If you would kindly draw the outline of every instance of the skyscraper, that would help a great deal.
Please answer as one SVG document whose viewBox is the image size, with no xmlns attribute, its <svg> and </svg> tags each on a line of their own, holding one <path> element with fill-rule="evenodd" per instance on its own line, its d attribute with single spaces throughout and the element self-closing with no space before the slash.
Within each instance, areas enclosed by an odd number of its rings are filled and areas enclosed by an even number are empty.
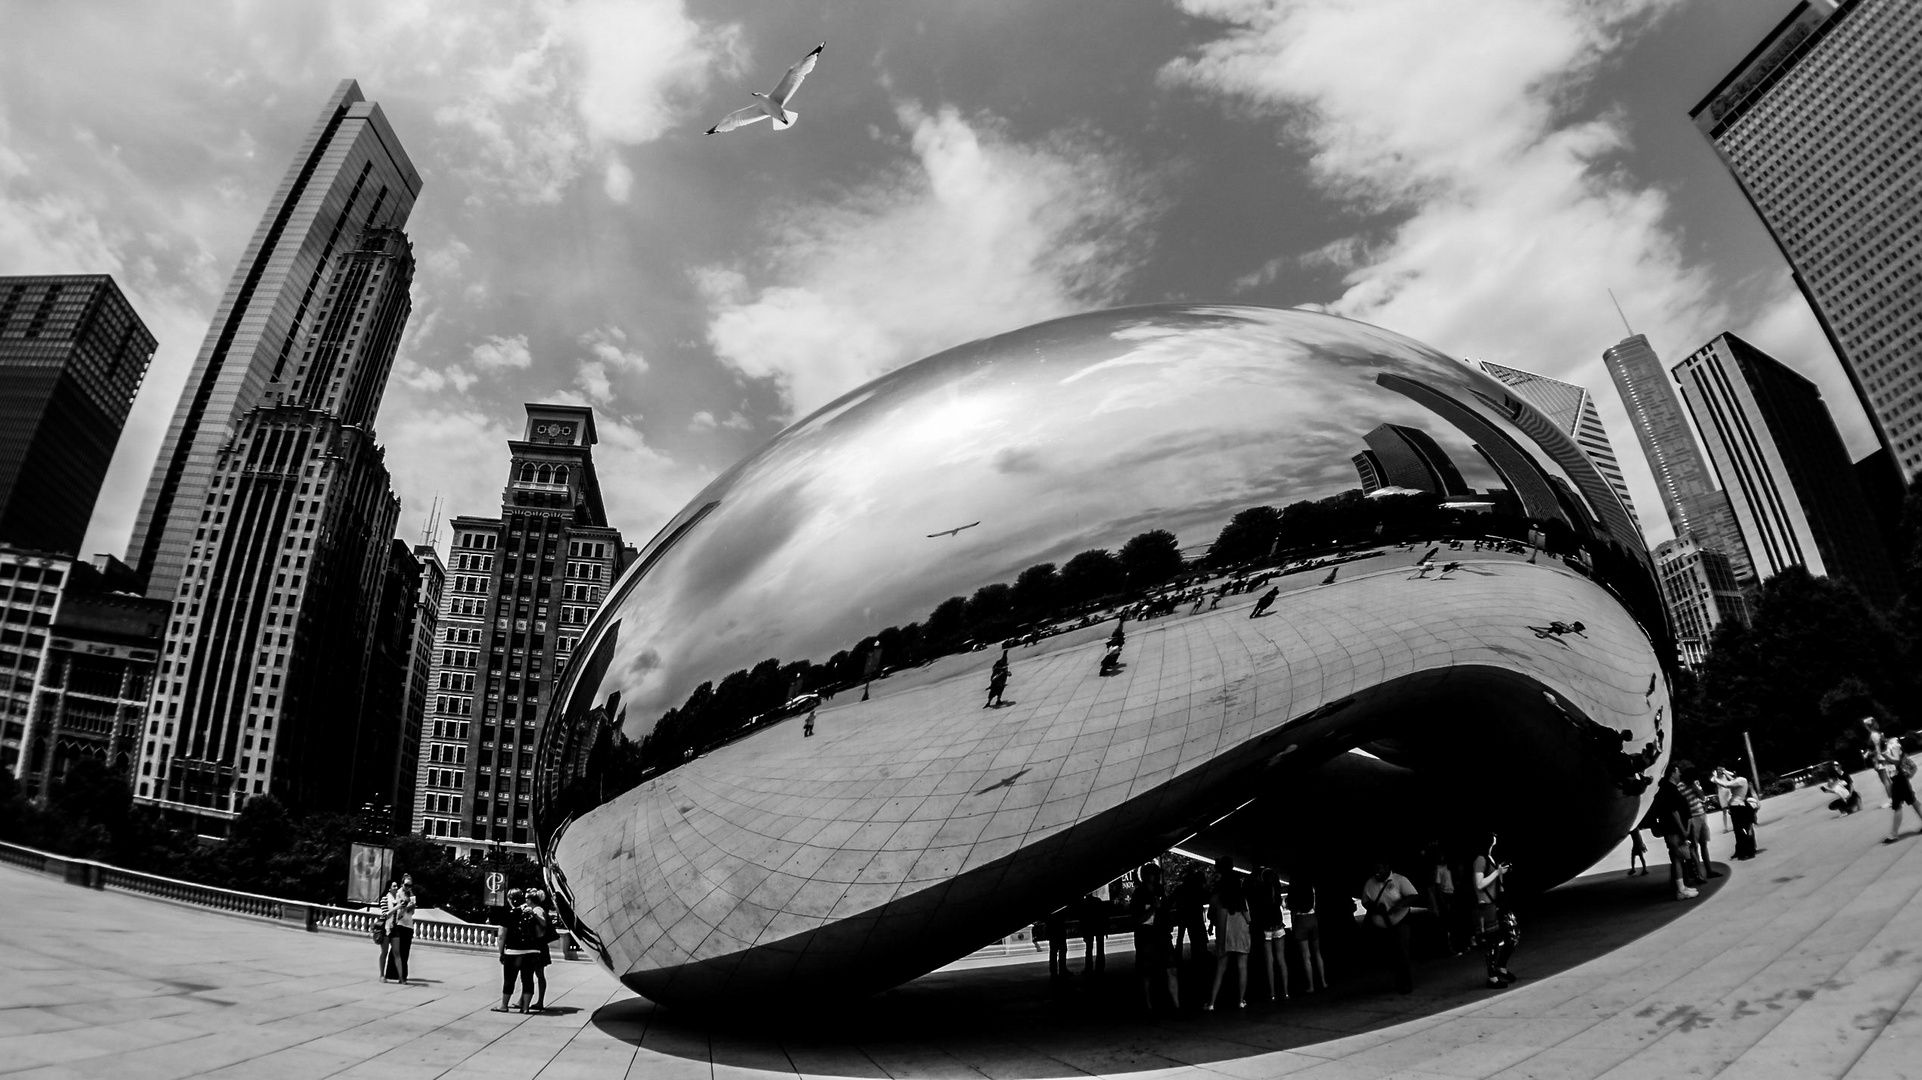
<svg viewBox="0 0 1922 1080">
<path fill-rule="evenodd" d="M 1564 434 L 1572 438 L 1588 456 L 1620 500 L 1638 535 L 1640 526 L 1620 465 L 1594 403 L 1593 395 L 1584 387 L 1523 370 L 1480 360 L 1479 368 L 1508 386 L 1519 397 L 1545 415 Z"/>
<path fill-rule="evenodd" d="M 269 792 L 296 808 L 346 810 L 368 801 L 393 805 L 400 796 L 392 759 L 403 753 L 396 708 L 367 708 L 367 686 L 380 633 L 383 590 L 396 607 L 412 605 L 413 583 L 388 588 L 399 507 L 372 427 L 408 312 L 414 261 L 408 238 L 396 227 L 368 223 L 329 241 L 297 334 L 286 339 L 253 407 L 234 421 L 206 464 L 196 517 L 176 495 L 174 519 L 188 521 L 167 637 L 136 780 L 136 797 L 197 818 L 197 828 L 218 832 L 250 795 Z M 411 628 L 390 628 L 396 665 L 412 639 Z"/>
<path fill-rule="evenodd" d="M 1895 580 L 1876 519 L 1862 495 L 1852 464 L 1816 384 L 1734 335 L 1725 332 L 1678 364 L 1674 372 L 1732 506 L 1747 548 L 1763 580 L 1793 565 L 1804 565 L 1814 576 L 1833 575 L 1852 581 L 1871 601 L 1892 602 Z"/>
<path fill-rule="evenodd" d="M 1689 112 L 1713 146 L 1774 238 L 1848 374 L 1881 440 L 1907 478 L 1922 471 L 1922 254 L 1922 156 L 1914 151 L 1922 132 L 1922 96 L 1916 76 L 1922 69 L 1922 7 L 1911 0 L 1816 0 L 1800 4 Z"/>
<path fill-rule="evenodd" d="M 1717 488 L 1688 424 L 1681 403 L 1657 356 L 1643 335 L 1635 334 L 1603 352 L 1603 360 L 1621 396 L 1663 498 L 1664 508 L 1677 538 L 1694 538 L 1701 546 L 1726 554 L 1738 582 L 1748 586 L 1759 580 L 1726 495 Z"/>
<path fill-rule="evenodd" d="M 377 104 L 364 100 L 356 83 L 347 79 L 338 85 L 299 149 L 236 267 L 193 365 L 166 434 L 136 520 L 127 560 L 148 579 L 148 595 L 173 601 L 198 536 L 210 522 L 209 496 L 219 452 L 234 439 L 243 418 L 263 400 L 270 384 L 283 379 L 312 330 L 328 292 L 327 270 L 342 247 L 355 245 L 371 225 L 403 226 L 422 182 Z M 341 329 L 362 330 L 360 313 L 335 311 L 336 316 L 353 320 Z"/>
<path fill-rule="evenodd" d="M 588 620 L 625 563 L 620 532 L 608 526 L 592 457 L 596 436 L 592 411 L 578 406 L 529 404 L 524 439 L 509 443 L 511 460 L 499 518 L 456 517 L 442 609 L 440 649 L 431 672 L 431 702 L 422 732 L 414 830 L 467 852 L 495 845 L 531 852 L 527 821 L 539 722 Z"/>
<path fill-rule="evenodd" d="M 1751 620 L 1746 596 L 1734 578 L 1725 554 L 1701 547 L 1691 539 L 1670 540 L 1658 546 L 1655 553 L 1665 609 L 1669 613 L 1681 661 L 1693 669 L 1707 658 L 1712 631 L 1726 620 L 1745 625 Z"/>
<path fill-rule="evenodd" d="M 40 551 L 77 555 L 103 479 L 125 421 L 156 346 L 155 339 L 107 275 L 0 277 L 0 542 Z"/>
</svg>

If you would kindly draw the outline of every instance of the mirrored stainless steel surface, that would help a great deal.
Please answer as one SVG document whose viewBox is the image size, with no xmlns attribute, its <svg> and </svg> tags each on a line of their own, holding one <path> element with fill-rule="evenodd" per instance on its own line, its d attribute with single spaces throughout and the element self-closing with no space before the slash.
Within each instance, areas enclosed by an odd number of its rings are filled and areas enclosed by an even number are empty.
<svg viewBox="0 0 1922 1080">
<path fill-rule="evenodd" d="M 543 731 L 534 812 L 544 860 L 576 926 L 612 971 L 650 998 L 687 1005 L 874 992 L 958 957 L 1172 844 L 1329 875 L 1363 854 L 1496 827 L 1541 888 L 1579 871 L 1628 831 L 1666 754 L 1668 638 L 1648 556 L 1613 490 L 1568 436 L 1496 381 L 1408 337 L 1327 315 L 1242 307 L 1150 306 L 1064 318 L 947 351 L 882 377 L 803 419 L 712 483 L 644 549 L 586 630 Z"/>
</svg>

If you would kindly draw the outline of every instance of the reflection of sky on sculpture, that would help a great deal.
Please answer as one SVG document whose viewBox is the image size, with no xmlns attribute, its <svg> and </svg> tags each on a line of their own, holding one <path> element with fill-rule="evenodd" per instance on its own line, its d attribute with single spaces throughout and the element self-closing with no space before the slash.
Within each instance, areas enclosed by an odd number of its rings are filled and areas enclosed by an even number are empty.
<svg viewBox="0 0 1922 1080">
<path fill-rule="evenodd" d="M 1462 434 L 1421 405 L 1373 384 L 1374 374 L 1388 369 L 1449 389 L 1483 384 L 1480 377 L 1429 348 L 1373 327 L 1310 312 L 1158 306 L 1066 318 L 952 350 L 881 378 L 790 428 L 695 499 L 721 503 L 638 582 L 625 582 L 607 608 L 622 619 L 617 648 L 603 691 L 622 691 L 635 738 L 697 685 L 768 658 L 820 660 L 887 626 L 919 621 L 942 600 L 1093 547 L 1117 548 L 1136 532 L 1164 527 L 1191 549 L 1206 545 L 1235 511 L 1322 497 L 1358 486 L 1350 459 L 1367 431 L 1385 421 L 1421 427 L 1437 439 L 1477 488 L 1496 482 Z M 978 520 L 982 523 L 951 538 L 925 535 Z"/>
</svg>

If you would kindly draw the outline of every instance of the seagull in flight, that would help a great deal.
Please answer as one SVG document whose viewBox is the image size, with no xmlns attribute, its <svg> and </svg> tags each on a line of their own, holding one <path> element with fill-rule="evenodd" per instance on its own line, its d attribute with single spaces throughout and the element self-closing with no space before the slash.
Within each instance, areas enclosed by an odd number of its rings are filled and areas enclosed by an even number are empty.
<svg viewBox="0 0 1922 1080">
<path fill-rule="evenodd" d="M 770 94 L 751 92 L 757 103 L 732 112 L 704 133 L 711 135 L 727 132 L 766 119 L 772 119 L 774 130 L 785 130 L 793 125 L 798 118 L 798 111 L 786 108 L 786 103 L 797 92 L 805 78 L 812 72 L 825 46 L 824 41 L 790 68 Z"/>
<path fill-rule="evenodd" d="M 950 537 L 955 536 L 962 531 L 978 526 L 981 522 L 976 520 L 976 522 L 961 526 L 951 529 L 925 535 L 929 538 L 936 538 L 946 536 Z"/>
</svg>

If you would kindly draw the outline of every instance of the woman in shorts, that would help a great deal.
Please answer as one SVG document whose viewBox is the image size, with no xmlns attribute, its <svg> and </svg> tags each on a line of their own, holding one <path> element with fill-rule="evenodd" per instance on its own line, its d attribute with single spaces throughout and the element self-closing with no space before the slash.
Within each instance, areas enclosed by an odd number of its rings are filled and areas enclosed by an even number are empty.
<svg viewBox="0 0 1922 1080">
<path fill-rule="evenodd" d="M 516 980 L 521 984 L 521 997 L 516 1008 L 524 1013 L 532 999 L 534 969 L 531 959 L 538 956 L 539 950 L 533 943 L 535 934 L 524 908 L 525 895 L 521 889 L 510 889 L 506 896 L 506 907 L 496 920 L 501 929 L 499 937 L 499 957 L 503 972 L 500 1006 L 492 1011 L 508 1013 L 510 999 Z"/>
<path fill-rule="evenodd" d="M 1276 872 L 1270 867 L 1257 870 L 1250 888 L 1250 905 L 1253 952 L 1252 960 L 1256 967 L 1265 972 L 1269 1001 L 1290 997 L 1284 938 L 1286 919 Z"/>
<path fill-rule="evenodd" d="M 1288 888 L 1286 906 L 1291 922 L 1289 937 L 1295 944 L 1307 984 L 1306 991 L 1310 993 L 1328 988 L 1322 956 L 1320 932 L 1316 904 L 1316 895 L 1313 885 L 1305 881 L 1291 883 Z"/>
<path fill-rule="evenodd" d="M 1168 902 L 1163 885 L 1160 865 L 1149 863 L 1141 867 L 1135 887 L 1129 901 L 1129 912 L 1134 936 L 1136 972 L 1143 991 L 1144 1006 L 1150 1010 L 1154 1008 L 1154 983 L 1164 980 L 1171 1007 L 1179 1010 L 1179 991 L 1168 928 Z"/>
</svg>

